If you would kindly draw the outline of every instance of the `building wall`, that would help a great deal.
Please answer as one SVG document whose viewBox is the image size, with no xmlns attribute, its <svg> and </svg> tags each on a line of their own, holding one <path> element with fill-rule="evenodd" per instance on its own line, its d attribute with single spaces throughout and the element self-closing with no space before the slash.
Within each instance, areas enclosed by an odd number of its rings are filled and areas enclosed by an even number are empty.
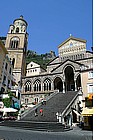
<svg viewBox="0 0 140 140">
<path fill-rule="evenodd" d="M 2 80 L 3 76 L 2 73 L 3 73 L 4 61 L 7 53 L 8 53 L 3 44 L 1 40 L 0 41 L 0 90 L 1 92 L 2 82 L 3 78 Z"/>
<path fill-rule="evenodd" d="M 5 65 L 3 65 L 2 80 L 2 88 L 5 89 L 6 94 L 7 93 L 9 89 L 10 91 L 12 84 L 14 82 L 13 73 L 12 75 L 13 67 L 11 63 L 9 58 L 7 57 L 9 56 L 6 56 L 3 63 Z"/>
<path fill-rule="evenodd" d="M 34 62 L 30 62 L 27 66 L 26 72 L 26 76 L 29 76 L 38 75 L 42 72 L 46 72 L 45 71 L 42 67 L 41 69 L 41 66 Z"/>
<path fill-rule="evenodd" d="M 66 60 L 68 57 L 69 56 L 75 56 L 77 53 L 77 55 L 81 54 L 85 54 L 86 50 L 86 41 L 83 41 L 79 39 L 76 39 L 72 37 L 71 37 L 67 40 L 65 40 L 67 41 L 63 43 L 58 47 L 59 57 L 62 58 L 61 61 Z M 73 60 L 75 60 L 78 58 L 74 57 L 69 57 L 70 58 Z"/>
<path fill-rule="evenodd" d="M 94 71 L 90 70 L 86 70 L 88 71 L 83 71 L 81 74 L 81 81 L 82 85 L 83 97 L 84 98 L 88 96 L 88 94 L 91 94 L 93 92 L 89 92 L 92 90 L 89 91 L 88 89 L 88 85 L 93 85 L 93 77 L 88 76 L 91 74 L 88 74 Z"/>
</svg>

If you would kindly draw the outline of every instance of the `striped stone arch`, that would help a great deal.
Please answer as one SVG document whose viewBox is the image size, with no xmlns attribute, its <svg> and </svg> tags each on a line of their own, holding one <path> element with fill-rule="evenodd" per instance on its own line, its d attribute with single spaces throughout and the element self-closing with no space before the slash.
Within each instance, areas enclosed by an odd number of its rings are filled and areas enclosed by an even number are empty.
<svg viewBox="0 0 140 140">
<path fill-rule="evenodd" d="M 63 76 L 62 78 L 59 74 L 58 76 L 55 76 L 53 80 L 54 90 L 59 90 L 59 92 L 62 92 L 63 90 Z"/>
<path fill-rule="evenodd" d="M 38 77 L 34 77 L 32 80 L 33 85 L 35 81 L 38 80 L 42 81 L 43 80 L 39 77 L 38 79 Z"/>
<path fill-rule="evenodd" d="M 53 83 L 54 81 L 57 77 L 61 79 L 63 82 L 64 78 L 60 75 L 55 75 L 52 80 Z"/>
<path fill-rule="evenodd" d="M 75 78 L 76 80 L 79 75 L 80 77 L 80 73 L 77 73 L 75 76 Z"/>
<path fill-rule="evenodd" d="M 72 67 L 74 73 L 75 71 L 75 67 L 71 64 L 66 64 L 63 68 L 62 72 L 63 70 L 63 76 L 64 74 L 65 69 L 69 66 Z"/>
</svg>

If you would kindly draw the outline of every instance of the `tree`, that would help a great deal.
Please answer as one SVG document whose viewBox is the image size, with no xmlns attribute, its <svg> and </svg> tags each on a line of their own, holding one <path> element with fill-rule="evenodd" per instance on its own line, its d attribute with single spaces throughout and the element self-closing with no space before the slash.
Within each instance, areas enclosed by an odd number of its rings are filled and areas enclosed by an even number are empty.
<svg viewBox="0 0 140 140">
<path fill-rule="evenodd" d="M 8 98 L 1 99 L 3 100 L 1 101 L 5 104 L 3 105 L 7 107 L 7 108 L 12 106 L 12 101 L 13 93 L 9 92 L 8 96 L 10 97 Z"/>
<path fill-rule="evenodd" d="M 11 107 L 11 99 L 9 98 L 5 98 L 3 99 L 2 100 L 3 104 L 4 102 L 4 106 L 8 107 L 7 108 Z"/>
</svg>

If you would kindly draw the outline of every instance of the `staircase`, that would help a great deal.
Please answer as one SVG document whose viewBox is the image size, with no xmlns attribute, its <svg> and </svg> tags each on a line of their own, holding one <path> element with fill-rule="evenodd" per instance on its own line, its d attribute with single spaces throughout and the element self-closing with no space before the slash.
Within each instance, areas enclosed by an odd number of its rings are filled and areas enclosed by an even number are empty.
<svg viewBox="0 0 140 140">
<path fill-rule="evenodd" d="M 5 121 L 1 123 L 0 122 L 0 126 L 5 126 L 24 129 L 30 130 L 45 131 L 51 131 L 56 132 L 70 130 L 70 128 L 68 125 L 65 129 L 65 127 L 62 123 L 58 123 L 58 121 L 56 115 L 57 112 L 61 113 L 68 107 L 72 100 L 76 98 L 78 96 L 78 92 L 72 91 L 68 91 L 70 92 L 62 93 L 57 93 L 52 97 L 48 99 L 45 105 L 40 104 L 38 105 L 34 108 L 24 115 L 23 116 L 21 120 L 17 121 Z M 39 112 L 39 111 L 42 107 L 43 111 L 43 117 Z M 35 116 L 35 110 L 37 107 L 38 115 L 39 116 Z"/>
<path fill-rule="evenodd" d="M 56 112 L 57 114 L 57 112 L 62 113 L 66 108 L 72 100 L 78 93 L 76 92 L 72 92 L 60 93 L 60 92 L 58 93 L 47 101 L 46 104 L 47 105 L 41 105 L 37 108 L 38 114 L 39 115 L 35 117 L 35 110 L 32 110 L 31 112 L 21 119 L 21 121 L 28 121 L 43 122 L 57 122 Z M 42 107 L 43 111 L 43 116 L 40 115 L 39 111 Z"/>
</svg>

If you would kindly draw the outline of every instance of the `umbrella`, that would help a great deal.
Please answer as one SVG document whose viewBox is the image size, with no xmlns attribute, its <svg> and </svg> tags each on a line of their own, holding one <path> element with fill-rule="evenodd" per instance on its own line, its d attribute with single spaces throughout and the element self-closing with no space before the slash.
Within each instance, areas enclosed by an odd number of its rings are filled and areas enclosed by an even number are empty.
<svg viewBox="0 0 140 140">
<path fill-rule="evenodd" d="M 17 112 L 19 110 L 12 108 L 2 108 L 1 110 L 0 108 L 0 112 L 6 112 L 4 113 L 9 112 Z"/>
</svg>

